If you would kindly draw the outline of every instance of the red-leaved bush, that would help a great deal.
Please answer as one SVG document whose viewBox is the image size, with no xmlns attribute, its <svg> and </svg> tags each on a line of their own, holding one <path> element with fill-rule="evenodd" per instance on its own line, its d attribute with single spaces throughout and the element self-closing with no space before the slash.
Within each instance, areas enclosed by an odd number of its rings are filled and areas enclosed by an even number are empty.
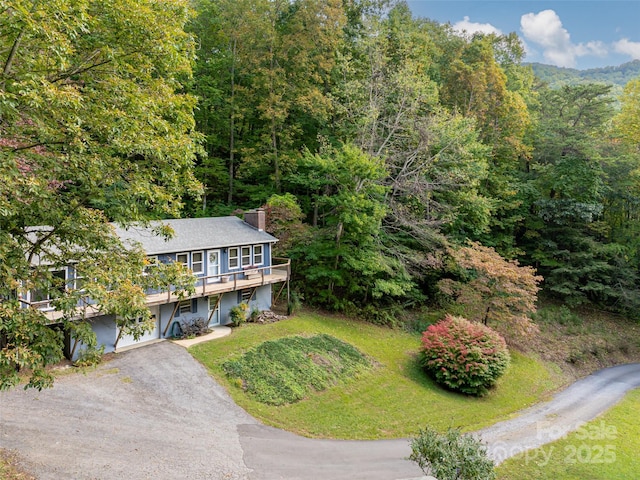
<svg viewBox="0 0 640 480">
<path fill-rule="evenodd" d="M 496 332 L 484 325 L 470 322 L 463 318 L 447 315 L 443 320 L 431 326 L 423 333 L 422 342 L 421 362 L 426 371 L 439 383 L 451 389 L 468 394 L 480 396 L 486 394 L 488 390 L 507 369 L 510 362 L 510 356 L 504 339 Z"/>
</svg>

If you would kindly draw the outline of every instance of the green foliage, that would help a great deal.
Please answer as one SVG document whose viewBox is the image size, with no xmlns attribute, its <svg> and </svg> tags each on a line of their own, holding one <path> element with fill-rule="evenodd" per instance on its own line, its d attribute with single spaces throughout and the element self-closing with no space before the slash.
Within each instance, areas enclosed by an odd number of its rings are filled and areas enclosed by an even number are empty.
<svg viewBox="0 0 640 480">
<path fill-rule="evenodd" d="M 292 315 L 296 313 L 302 306 L 302 302 L 303 298 L 301 294 L 296 291 L 291 291 L 290 298 L 287 307 L 287 315 Z"/>
<path fill-rule="evenodd" d="M 434 476 L 439 480 L 494 480 L 496 476 L 493 462 L 488 458 L 485 447 L 480 440 L 469 434 L 462 434 L 459 430 L 450 428 L 443 434 L 428 426 L 419 433 L 411 442 L 412 452 L 409 459 L 417 463 L 425 474 Z"/>
<path fill-rule="evenodd" d="M 228 376 L 236 381 L 259 402 L 274 405 L 282 405 L 299 401 L 314 391 L 322 391 L 339 382 L 355 376 L 371 367 L 369 360 L 354 347 L 329 335 L 322 334 L 309 337 L 295 336 L 264 342 L 243 355 L 239 359 L 226 361 L 222 366 Z"/>
<path fill-rule="evenodd" d="M 379 238 L 382 220 L 385 216 L 384 195 L 387 190 L 381 183 L 387 171 L 381 161 L 368 155 L 353 145 L 343 145 L 340 149 L 321 155 L 313 155 L 307 152 L 300 162 L 298 174 L 289 179 L 300 188 L 312 192 L 314 223 L 318 225 L 309 244 L 298 245 L 293 252 L 295 273 L 304 277 L 303 292 L 308 302 L 339 310 L 365 304 L 372 298 L 374 302 L 383 297 L 401 298 L 409 293 L 414 286 L 401 264 L 380 249 Z"/>
<path fill-rule="evenodd" d="M 589 302 L 629 314 L 636 311 L 640 301 L 636 250 L 635 220 L 638 189 L 634 183 L 635 162 L 632 153 L 620 142 L 612 142 L 606 129 L 612 116 L 612 100 L 609 95 L 609 87 L 600 85 L 579 85 L 552 91 L 542 90 L 540 98 L 540 117 L 534 143 L 536 147 L 530 172 L 531 183 L 538 192 L 529 199 L 530 207 L 521 237 L 520 245 L 526 253 L 528 263 L 534 264 L 545 279 L 544 288 L 555 297 L 571 306 Z"/>
<path fill-rule="evenodd" d="M 96 335 L 91 328 L 89 321 L 75 321 L 71 320 L 66 322 L 65 327 L 67 333 L 72 340 L 72 344 L 70 353 L 70 357 L 74 358 L 77 351 L 77 357 L 73 363 L 77 366 L 91 366 L 99 363 L 104 352 L 104 346 L 98 347 Z M 80 350 L 77 350 L 78 345 L 81 345 Z"/>
<path fill-rule="evenodd" d="M 478 430 L 538 402 L 561 387 L 564 379 L 539 360 L 512 351 L 511 366 L 499 382 L 499 388 L 493 388 L 487 396 L 480 398 L 445 391 L 427 376 L 416 360 L 416 354 L 420 345 L 419 336 L 396 329 L 381 327 L 343 316 L 330 316 L 306 311 L 283 321 L 263 325 L 249 324 L 223 339 L 196 345 L 189 350 L 228 390 L 234 401 L 263 423 L 310 437 L 352 439 L 405 438 L 415 435 L 417 425 L 429 425 L 442 430 L 452 425 L 460 426 L 466 431 Z M 281 406 L 270 406 L 259 402 L 239 388 L 237 383 L 229 379 L 221 366 L 227 361 L 237 359 L 240 352 L 246 352 L 266 341 L 295 335 L 309 336 L 325 333 L 353 345 L 375 363 L 376 368 L 346 383 L 338 384 L 319 395 L 311 395 L 303 401 Z"/>
<path fill-rule="evenodd" d="M 640 75 L 640 60 L 636 60 L 617 66 L 611 66 L 600 68 L 581 70 L 570 68 L 558 67 L 550 65 L 535 63 L 530 64 L 536 76 L 545 83 L 552 89 L 557 89 L 567 85 L 572 86 L 585 83 L 600 83 L 617 86 L 616 93 L 630 81 Z"/>
<path fill-rule="evenodd" d="M 87 347 L 83 348 L 80 352 L 77 359 L 74 361 L 74 365 L 81 367 L 85 367 L 97 365 L 101 362 L 104 351 L 104 346 L 102 345 L 99 347 L 95 346 Z"/>
<path fill-rule="evenodd" d="M 249 309 L 249 305 L 245 302 L 242 302 L 230 308 L 229 315 L 232 325 L 236 327 L 241 325 L 247 321 Z"/>
<path fill-rule="evenodd" d="M 631 80 L 626 85 L 621 100 L 621 109 L 615 119 L 616 126 L 622 137 L 625 141 L 637 149 L 640 142 L 640 72 L 637 78 Z M 640 67 L 640 60 L 638 64 Z"/>
<path fill-rule="evenodd" d="M 63 333 L 46 325 L 41 314 L 33 309 L 20 308 L 17 302 L 0 302 L 0 390 L 7 389 L 17 385 L 20 381 L 19 371 L 24 370 L 30 371 L 30 376 L 25 388 L 31 387 L 40 390 L 51 386 L 53 382 L 53 377 L 46 367 L 56 363 L 63 358 L 62 346 L 63 342 Z"/>
<path fill-rule="evenodd" d="M 485 395 L 507 369 L 510 362 L 510 356 L 504 340 L 500 335 L 484 325 L 470 323 L 464 318 L 447 315 L 442 321 L 427 328 L 423 334 L 420 362 L 429 374 L 439 383 L 453 390 L 472 395 Z"/>
<path fill-rule="evenodd" d="M 268 200 L 264 207 L 266 219 L 266 223 L 265 230 L 278 238 L 278 242 L 273 246 L 273 256 L 281 256 L 285 255 L 297 245 L 301 243 L 306 243 L 309 236 L 309 228 L 302 222 L 305 216 L 295 196 L 289 192 L 283 195 L 272 195 Z"/>
<path fill-rule="evenodd" d="M 553 323 L 565 326 L 578 326 L 582 324 L 583 320 L 579 315 L 571 311 L 565 304 L 559 307 L 547 307 L 537 311 L 534 315 L 534 319 L 538 322 L 549 323 L 553 324 Z"/>
<path fill-rule="evenodd" d="M 199 194 L 199 185 L 192 174 L 192 162 L 201 149 L 193 118 L 195 98 L 181 91 L 191 72 L 194 50 L 193 38 L 182 30 L 191 14 L 188 1 L 58 1 L 36 2 L 12 0 L 0 6 L 0 65 L 0 232 L 0 329 L 5 340 L 0 351 L 4 386 L 15 384 L 16 377 L 9 372 L 15 363 L 33 371 L 30 386 L 43 387 L 51 383 L 43 368 L 60 355 L 62 339 L 45 326 L 52 321 L 40 311 L 16 300 L 31 290 L 36 298 L 48 298 L 64 320 L 83 315 L 77 309 L 89 295 L 104 314 L 117 314 L 119 326 L 138 337 L 147 324 L 133 325 L 138 317 L 148 315 L 141 285 L 151 282 L 143 278 L 144 254 L 136 246 L 123 246 L 108 221 L 126 224 L 179 214 L 184 196 Z M 63 282 L 51 272 L 68 268 L 84 281 L 83 289 Z"/>
</svg>

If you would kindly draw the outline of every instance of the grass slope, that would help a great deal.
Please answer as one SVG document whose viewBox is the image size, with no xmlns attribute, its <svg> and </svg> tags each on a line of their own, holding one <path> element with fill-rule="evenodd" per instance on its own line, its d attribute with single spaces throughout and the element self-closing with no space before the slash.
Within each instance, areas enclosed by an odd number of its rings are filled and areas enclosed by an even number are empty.
<svg viewBox="0 0 640 480">
<path fill-rule="evenodd" d="M 322 391 L 342 381 L 366 371 L 371 365 L 365 356 L 354 347 L 329 335 L 322 334 L 310 337 L 294 336 L 264 342 L 244 354 L 240 358 L 228 360 L 222 365 L 227 375 L 249 393 L 259 402 L 272 405 L 282 405 L 299 401 L 315 391 Z"/>
<path fill-rule="evenodd" d="M 541 480 L 545 479 L 566 480 L 626 480 L 640 478 L 640 423 L 637 416 L 640 411 L 640 388 L 629 393 L 622 402 L 600 417 L 563 439 L 505 461 L 497 470 L 499 480 Z"/>
<path fill-rule="evenodd" d="M 311 437 L 359 439 L 394 438 L 412 436 L 427 424 L 442 430 L 448 427 L 459 427 L 466 431 L 476 430 L 494 423 L 542 399 L 561 385 L 563 380 L 559 373 L 539 361 L 513 352 L 511 367 L 499 381 L 497 387 L 484 398 L 472 398 L 443 390 L 427 377 L 417 363 L 416 358 L 420 343 L 419 336 L 352 320 L 306 313 L 290 319 L 269 325 L 247 325 L 235 330 L 231 336 L 192 347 L 189 351 L 207 367 L 213 376 L 226 387 L 236 402 L 251 414 L 268 424 Z M 248 396 L 237 382 L 229 381 L 222 366 L 229 359 L 236 358 L 264 341 L 294 335 L 327 334 L 349 343 L 379 364 L 377 368 L 293 404 L 278 406 L 265 405 Z"/>
</svg>

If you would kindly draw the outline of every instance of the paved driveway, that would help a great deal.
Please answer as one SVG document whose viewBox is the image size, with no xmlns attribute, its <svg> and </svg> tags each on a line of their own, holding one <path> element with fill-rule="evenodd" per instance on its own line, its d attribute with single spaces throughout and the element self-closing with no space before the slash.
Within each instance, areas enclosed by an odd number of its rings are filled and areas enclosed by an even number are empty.
<svg viewBox="0 0 640 480">
<path fill-rule="evenodd" d="M 404 459 L 410 452 L 407 441 L 351 442 L 310 440 L 262 425 L 237 406 L 226 393 L 183 348 L 168 341 L 119 354 L 116 359 L 85 375 L 76 373 L 59 377 L 53 388 L 42 392 L 17 390 L 0 393 L 0 447 L 17 451 L 25 463 L 25 468 L 42 480 L 77 479 L 258 479 L 262 480 L 283 479 L 334 480 L 347 479 L 388 480 L 420 477 L 421 472 L 417 466 Z"/>
<path fill-rule="evenodd" d="M 422 471 L 406 458 L 410 452 L 407 440 L 356 441 L 314 440 L 262 425 L 237 406 L 226 393 L 182 347 L 167 342 L 125 352 L 86 376 L 76 373 L 59 377 L 53 388 L 42 392 L 17 390 L 0 393 L 0 447 L 17 451 L 25 463 L 25 468 L 42 480 L 74 479 L 154 479 L 341 480 L 391 480 L 420 478 Z M 495 425 L 480 432 L 493 458 L 500 461 L 522 450 L 546 443 L 590 420 L 620 400 L 627 391 L 640 386 L 640 363 L 605 369 L 577 382 L 549 402 L 535 406 L 512 419 Z"/>
</svg>

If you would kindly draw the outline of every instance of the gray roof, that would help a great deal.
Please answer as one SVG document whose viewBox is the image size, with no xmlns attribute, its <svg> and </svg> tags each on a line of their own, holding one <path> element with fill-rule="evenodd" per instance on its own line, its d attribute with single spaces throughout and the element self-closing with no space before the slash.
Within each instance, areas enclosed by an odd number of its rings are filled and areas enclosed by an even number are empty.
<svg viewBox="0 0 640 480">
<path fill-rule="evenodd" d="M 116 232 L 121 239 L 126 242 L 137 242 L 141 244 L 147 254 L 151 255 L 182 252 L 243 245 L 265 243 L 273 243 L 278 240 L 271 235 L 252 226 L 235 216 L 215 217 L 180 219 L 166 220 L 153 222 L 147 227 L 130 227 L 126 229 L 116 226 Z M 174 232 L 173 237 L 167 240 L 153 232 L 163 224 L 171 227 Z"/>
</svg>

